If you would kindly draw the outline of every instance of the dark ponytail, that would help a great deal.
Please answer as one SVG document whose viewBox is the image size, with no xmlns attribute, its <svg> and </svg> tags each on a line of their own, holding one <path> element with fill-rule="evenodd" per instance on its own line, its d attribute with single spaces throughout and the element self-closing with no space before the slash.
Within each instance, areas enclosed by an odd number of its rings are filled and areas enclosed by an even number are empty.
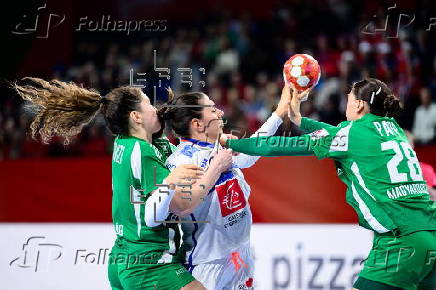
<svg viewBox="0 0 436 290">
<path fill-rule="evenodd" d="M 385 98 L 383 106 L 387 117 L 392 117 L 396 116 L 400 113 L 402 109 L 402 105 L 400 101 L 397 97 L 392 94 L 390 94 Z"/>
<path fill-rule="evenodd" d="M 205 97 L 204 93 L 198 92 L 187 93 L 177 96 L 174 93 L 169 87 L 168 90 L 168 100 L 159 111 L 158 115 L 160 120 L 163 120 L 168 127 L 173 130 L 175 134 L 182 138 L 190 138 L 190 123 L 193 118 L 201 119 L 202 117 L 203 106 L 200 103 L 201 99 Z"/>
<path fill-rule="evenodd" d="M 356 97 L 356 99 L 362 100 L 367 102 L 370 109 L 370 113 L 380 116 L 385 117 L 393 117 L 397 115 L 401 112 L 402 108 L 402 104 L 398 97 L 394 95 L 389 87 L 383 82 L 377 79 L 372 78 L 368 78 L 361 81 L 354 83 L 352 87 L 352 91 Z"/>
</svg>

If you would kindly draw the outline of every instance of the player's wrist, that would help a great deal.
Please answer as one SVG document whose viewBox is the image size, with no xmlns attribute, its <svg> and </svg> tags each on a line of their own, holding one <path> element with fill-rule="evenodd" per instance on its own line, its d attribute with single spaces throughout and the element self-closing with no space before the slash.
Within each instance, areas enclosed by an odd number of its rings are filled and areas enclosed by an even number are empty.
<svg viewBox="0 0 436 290">
<path fill-rule="evenodd" d="M 276 115 L 278 117 L 282 120 L 284 120 L 286 118 L 287 114 L 287 110 L 277 108 L 272 114 L 272 115 Z"/>
<path fill-rule="evenodd" d="M 285 117 L 282 117 L 277 114 L 274 111 L 271 115 L 267 121 L 268 122 L 273 123 L 278 126 L 279 126 L 283 123 L 284 119 L 288 114 L 288 112 L 286 109 L 285 113 Z"/>
<path fill-rule="evenodd" d="M 302 118 L 301 114 L 299 114 L 295 116 L 293 121 L 292 122 L 299 127 L 301 126 L 301 122 Z"/>
<path fill-rule="evenodd" d="M 207 173 L 208 176 L 218 176 L 223 172 L 225 171 L 224 165 L 223 167 L 222 164 L 219 160 L 214 158 L 210 164 L 210 165 L 206 173 Z"/>
</svg>

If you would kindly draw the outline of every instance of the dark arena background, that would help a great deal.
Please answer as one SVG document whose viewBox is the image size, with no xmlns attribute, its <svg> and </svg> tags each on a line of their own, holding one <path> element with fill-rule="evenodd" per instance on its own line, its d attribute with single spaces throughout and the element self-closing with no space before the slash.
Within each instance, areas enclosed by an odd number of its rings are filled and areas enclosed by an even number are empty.
<svg viewBox="0 0 436 290">
<path fill-rule="evenodd" d="M 157 107 L 167 100 L 166 88 L 170 87 L 177 93 L 193 91 L 205 92 L 224 112 L 225 132 L 234 132 L 241 137 L 254 133 L 277 106 L 283 85 L 283 64 L 293 53 L 311 54 L 321 66 L 321 79 L 301 108 L 302 115 L 334 125 L 344 122 L 347 90 L 352 83 L 366 77 L 384 80 L 405 105 L 397 121 L 409 134 L 422 166 L 430 193 L 434 197 L 436 153 L 436 10 L 434 1 L 359 1 L 355 0 L 233 1 L 118 0 L 96 1 L 26 1 L 16 0 L 3 3 L 1 44 L 0 107 L 0 226 L 1 238 L 0 265 L 1 289 L 110 289 L 107 273 L 108 257 L 115 238 L 111 213 L 111 165 L 113 137 L 99 116 L 65 147 L 63 139 L 54 137 L 48 145 L 32 139 L 29 127 L 34 114 L 10 86 L 26 76 L 75 82 L 86 88 L 94 88 L 104 95 L 114 88 L 124 85 L 141 87 Z M 345 187 L 337 177 L 333 161 L 326 159 L 319 161 L 314 157 L 275 157 L 260 159 L 253 167 L 243 171 L 251 190 L 250 203 L 253 216 L 251 239 L 255 260 L 255 289 L 350 289 L 371 246 L 372 233 L 358 226 L 356 212 L 345 202 Z M 288 119 L 275 135 L 300 134 Z M 169 139 L 177 145 L 178 139 L 168 132 Z"/>
</svg>

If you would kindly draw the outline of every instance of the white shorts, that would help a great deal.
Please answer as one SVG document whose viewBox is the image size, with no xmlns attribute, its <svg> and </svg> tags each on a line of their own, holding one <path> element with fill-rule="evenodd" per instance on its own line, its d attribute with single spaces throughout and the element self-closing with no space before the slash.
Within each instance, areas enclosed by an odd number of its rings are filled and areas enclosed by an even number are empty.
<svg viewBox="0 0 436 290">
<path fill-rule="evenodd" d="M 254 270 L 254 262 L 251 255 L 250 245 L 245 245 L 232 252 L 227 258 L 220 259 L 197 265 L 193 268 L 192 275 L 209 290 L 227 290 L 232 289 L 242 290 L 253 289 L 254 277 L 253 278 Z"/>
</svg>

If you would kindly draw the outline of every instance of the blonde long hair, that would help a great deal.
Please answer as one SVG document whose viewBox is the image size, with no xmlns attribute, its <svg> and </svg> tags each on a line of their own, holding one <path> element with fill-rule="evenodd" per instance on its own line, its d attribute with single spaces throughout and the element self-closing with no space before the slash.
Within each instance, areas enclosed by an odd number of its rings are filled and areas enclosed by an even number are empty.
<svg viewBox="0 0 436 290">
<path fill-rule="evenodd" d="M 113 134 L 129 134 L 129 113 L 134 110 L 138 110 L 142 97 L 141 89 L 127 86 L 114 89 L 106 96 L 102 97 L 97 90 L 83 88 L 73 82 L 65 82 L 57 80 L 46 81 L 39 78 L 27 77 L 20 80 L 25 84 L 19 85 L 17 82 L 12 85 L 15 90 L 22 98 L 30 103 L 29 105 L 36 111 L 36 115 L 30 126 L 32 138 L 37 139 L 39 134 L 43 143 L 48 143 L 53 136 L 60 136 L 65 138 L 65 143 L 68 144 L 72 138 L 80 132 L 84 126 L 91 122 L 100 111 L 103 115 L 109 128 Z"/>
</svg>

